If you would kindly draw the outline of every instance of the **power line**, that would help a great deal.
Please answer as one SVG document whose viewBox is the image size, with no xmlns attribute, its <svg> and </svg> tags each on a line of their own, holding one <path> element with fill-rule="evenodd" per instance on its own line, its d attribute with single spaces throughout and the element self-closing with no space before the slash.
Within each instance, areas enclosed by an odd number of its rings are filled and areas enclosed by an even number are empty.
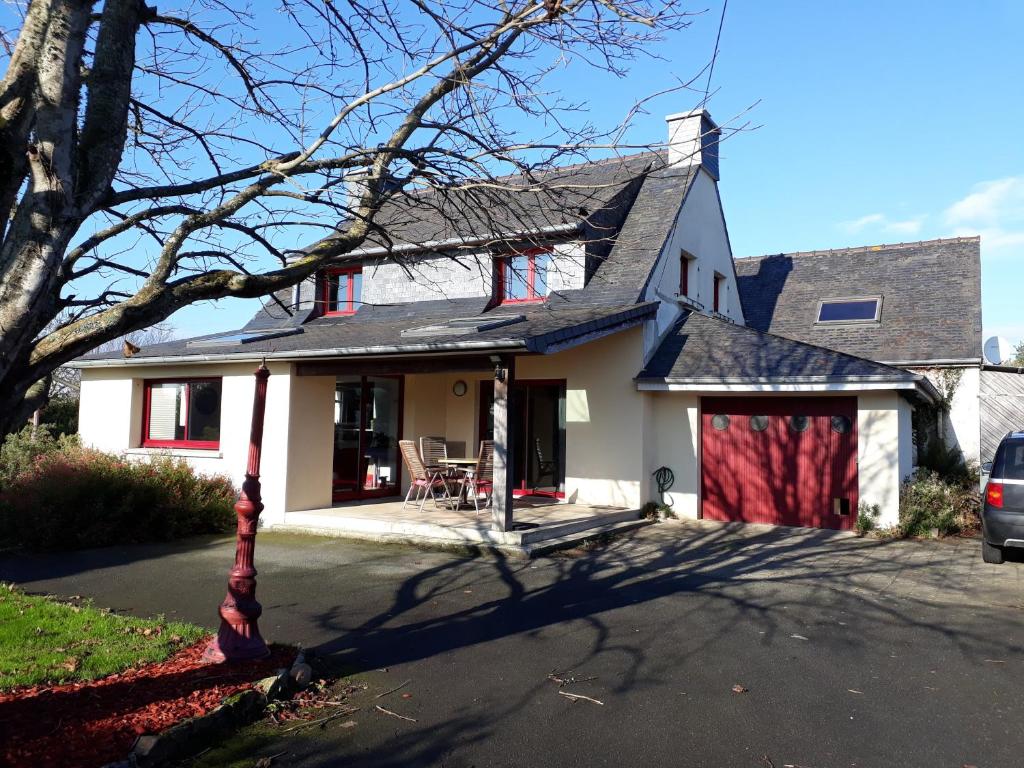
<svg viewBox="0 0 1024 768">
<path fill-rule="evenodd" d="M 705 91 L 704 104 L 706 104 L 709 96 L 713 72 L 719 51 L 719 45 L 728 3 L 728 0 L 723 0 L 723 5 L 716 37 L 713 54 L 710 64 L 707 85 Z"/>
</svg>

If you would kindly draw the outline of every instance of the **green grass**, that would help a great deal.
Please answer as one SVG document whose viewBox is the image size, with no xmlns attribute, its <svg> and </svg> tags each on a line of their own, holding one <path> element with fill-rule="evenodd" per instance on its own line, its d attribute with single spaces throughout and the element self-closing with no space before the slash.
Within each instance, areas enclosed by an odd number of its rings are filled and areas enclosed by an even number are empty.
<svg viewBox="0 0 1024 768">
<path fill-rule="evenodd" d="M 10 584 L 0 583 L 0 691 L 19 686 L 96 679 L 140 664 L 162 660 L 176 650 L 201 638 L 207 630 L 187 623 L 122 616 L 94 607 L 90 601 L 62 602 L 50 597 L 30 596 Z"/>
</svg>

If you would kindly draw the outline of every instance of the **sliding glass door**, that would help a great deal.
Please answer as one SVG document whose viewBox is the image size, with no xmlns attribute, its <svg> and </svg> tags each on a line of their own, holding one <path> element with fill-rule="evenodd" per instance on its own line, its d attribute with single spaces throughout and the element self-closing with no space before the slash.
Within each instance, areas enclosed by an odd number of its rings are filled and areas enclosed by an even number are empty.
<svg viewBox="0 0 1024 768">
<path fill-rule="evenodd" d="M 333 496 L 336 501 L 395 495 L 399 494 L 400 472 L 398 442 L 401 436 L 401 408 L 403 392 L 403 381 L 401 376 L 339 376 L 336 382 L 334 416 Z"/>
<path fill-rule="evenodd" d="M 564 494 L 565 472 L 565 418 L 566 386 L 564 381 L 534 381 L 516 381 L 510 389 L 510 426 L 513 432 L 514 454 L 511 458 L 515 495 L 540 495 L 560 497 Z M 493 382 L 485 381 L 481 383 L 480 439 L 493 439 Z"/>
</svg>

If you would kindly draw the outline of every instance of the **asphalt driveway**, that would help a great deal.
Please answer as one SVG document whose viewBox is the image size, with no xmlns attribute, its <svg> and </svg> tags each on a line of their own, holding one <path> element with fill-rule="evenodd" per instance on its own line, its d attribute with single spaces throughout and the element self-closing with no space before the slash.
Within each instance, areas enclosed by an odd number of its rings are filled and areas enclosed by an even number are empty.
<svg viewBox="0 0 1024 768">
<path fill-rule="evenodd" d="M 524 561 L 457 555 L 280 534 L 260 534 L 256 550 L 265 637 L 315 647 L 357 668 L 370 696 L 409 681 L 386 705 L 415 722 L 389 717 L 367 705 L 346 728 L 314 729 L 283 744 L 262 744 L 260 754 L 278 754 L 273 765 L 618 766 L 928 766 L 1019 766 L 1024 752 L 1024 565 L 984 566 L 976 542 L 882 542 L 820 532 L 667 522 L 640 530 L 594 552 Z M 99 604 L 139 614 L 160 613 L 214 626 L 234 545 L 224 538 L 51 556 L 0 559 L 0 577 L 34 591 L 93 596 Z M 571 700 L 558 690 L 580 693 L 604 703 Z M 551 674 L 579 680 L 560 689 Z"/>
</svg>

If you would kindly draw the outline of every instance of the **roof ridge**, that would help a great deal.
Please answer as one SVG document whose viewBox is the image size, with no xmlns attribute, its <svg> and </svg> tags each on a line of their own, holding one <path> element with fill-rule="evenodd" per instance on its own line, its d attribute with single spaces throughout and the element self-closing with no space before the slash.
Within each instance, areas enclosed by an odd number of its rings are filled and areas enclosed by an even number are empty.
<svg viewBox="0 0 1024 768">
<path fill-rule="evenodd" d="M 895 243 L 855 246 L 844 248 L 819 249 L 806 251 L 782 252 L 750 256 L 736 257 L 736 260 L 754 260 L 781 257 L 796 257 L 826 255 L 859 253 L 917 247 L 927 245 L 951 243 L 980 242 L 981 235 L 973 235 Z"/>
</svg>

